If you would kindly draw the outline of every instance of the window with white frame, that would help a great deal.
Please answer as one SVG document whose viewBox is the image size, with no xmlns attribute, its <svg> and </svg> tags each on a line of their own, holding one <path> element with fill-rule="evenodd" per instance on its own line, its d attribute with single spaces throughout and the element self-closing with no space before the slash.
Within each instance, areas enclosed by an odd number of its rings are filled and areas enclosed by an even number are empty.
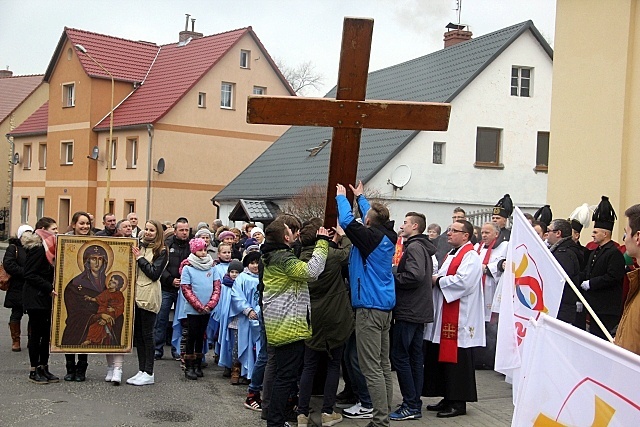
<svg viewBox="0 0 640 427">
<path fill-rule="evenodd" d="M 36 211 L 36 218 L 39 219 L 43 217 L 44 217 L 44 203 L 45 199 L 40 197 L 37 198 Z"/>
<path fill-rule="evenodd" d="M 30 144 L 24 144 L 23 149 L 23 169 L 25 170 L 29 170 L 31 169 L 32 157 L 32 145 Z"/>
<path fill-rule="evenodd" d="M 250 68 L 250 51 L 248 50 L 241 50 L 240 53 L 240 67 L 243 68 Z"/>
<path fill-rule="evenodd" d="M 138 148 L 138 138 L 127 138 L 127 152 L 126 156 L 127 160 L 127 168 L 133 169 L 137 168 Z"/>
<path fill-rule="evenodd" d="M 433 164 L 444 164 L 445 152 L 445 143 L 443 142 L 433 142 Z"/>
<path fill-rule="evenodd" d="M 111 169 L 112 169 L 116 168 L 117 154 L 117 138 L 115 138 L 111 140 L 110 152 L 111 160 Z"/>
<path fill-rule="evenodd" d="M 526 67 L 517 67 L 513 66 L 511 74 L 511 95 L 514 96 L 527 97 L 531 97 L 531 88 L 533 69 Z"/>
<path fill-rule="evenodd" d="M 74 148 L 73 145 L 74 145 L 72 141 L 65 141 L 61 143 L 61 165 L 72 165 L 73 163 Z"/>
<path fill-rule="evenodd" d="M 75 83 L 68 83 L 62 85 L 63 92 L 62 97 L 63 95 L 63 107 L 74 107 L 75 105 Z"/>
<path fill-rule="evenodd" d="M 266 88 L 264 87 L 254 86 L 253 89 L 253 94 L 256 95 L 266 95 Z"/>
<path fill-rule="evenodd" d="M 232 109 L 233 107 L 234 87 L 234 83 L 222 82 L 221 87 L 221 100 L 220 104 L 221 108 Z"/>
<path fill-rule="evenodd" d="M 206 108 L 206 93 L 202 92 L 199 92 L 198 95 L 198 107 L 201 108 Z"/>
<path fill-rule="evenodd" d="M 46 143 L 40 143 L 39 146 L 39 169 L 44 170 L 46 169 L 47 163 L 47 147 Z"/>
<path fill-rule="evenodd" d="M 27 197 L 23 197 L 22 199 L 21 197 L 20 213 L 21 223 L 25 224 L 28 223 L 29 205 L 29 198 Z"/>
</svg>

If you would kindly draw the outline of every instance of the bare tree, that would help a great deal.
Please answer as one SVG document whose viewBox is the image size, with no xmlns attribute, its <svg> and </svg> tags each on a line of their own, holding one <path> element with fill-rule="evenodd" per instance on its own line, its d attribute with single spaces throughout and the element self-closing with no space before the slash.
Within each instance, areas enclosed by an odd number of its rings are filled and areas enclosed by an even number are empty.
<svg viewBox="0 0 640 427">
<path fill-rule="evenodd" d="M 314 64 L 310 61 L 304 62 L 294 67 L 287 65 L 284 61 L 279 58 L 273 58 L 276 64 L 282 74 L 292 87 L 296 94 L 304 96 L 307 89 L 312 88 L 316 90 L 321 90 L 323 79 L 323 75 L 316 72 Z"/>
<path fill-rule="evenodd" d="M 305 221 L 315 217 L 324 219 L 326 195 L 326 187 L 318 184 L 314 184 L 302 188 L 299 193 L 282 205 L 282 212 L 291 214 Z M 365 188 L 365 197 L 371 202 L 379 202 L 388 207 L 386 201 L 382 199 L 381 192 L 375 189 Z M 358 215 L 356 208 L 354 214 Z"/>
</svg>

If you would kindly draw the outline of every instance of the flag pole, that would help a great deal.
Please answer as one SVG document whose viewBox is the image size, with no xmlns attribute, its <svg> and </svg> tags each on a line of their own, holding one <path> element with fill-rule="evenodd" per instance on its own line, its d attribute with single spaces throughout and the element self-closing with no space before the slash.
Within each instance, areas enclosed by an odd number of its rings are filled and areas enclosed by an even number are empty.
<svg viewBox="0 0 640 427">
<path fill-rule="evenodd" d="M 578 289 L 562 268 L 561 267 L 562 274 L 567 282 L 578 297 L 584 306 L 600 328 L 603 332 L 607 339 L 612 343 L 614 342 L 613 338 L 609 332 L 599 318 L 595 313 L 592 308 Z"/>
</svg>

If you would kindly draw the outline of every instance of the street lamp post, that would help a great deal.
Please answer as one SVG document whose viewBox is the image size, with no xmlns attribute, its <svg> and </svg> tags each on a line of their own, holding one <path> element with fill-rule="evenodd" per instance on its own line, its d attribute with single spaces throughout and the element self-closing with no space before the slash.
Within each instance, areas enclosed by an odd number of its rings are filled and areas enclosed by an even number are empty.
<svg viewBox="0 0 640 427">
<path fill-rule="evenodd" d="M 107 168 L 106 191 L 104 202 L 104 214 L 110 213 L 109 205 L 110 199 L 110 189 L 112 158 L 111 149 L 112 145 L 113 125 L 114 95 L 114 79 L 113 75 L 96 60 L 95 60 L 81 44 L 75 44 L 74 46 L 76 49 L 84 54 L 106 73 L 108 74 L 111 80 L 111 103 L 110 114 L 109 135 L 109 139 L 107 145 Z"/>
</svg>

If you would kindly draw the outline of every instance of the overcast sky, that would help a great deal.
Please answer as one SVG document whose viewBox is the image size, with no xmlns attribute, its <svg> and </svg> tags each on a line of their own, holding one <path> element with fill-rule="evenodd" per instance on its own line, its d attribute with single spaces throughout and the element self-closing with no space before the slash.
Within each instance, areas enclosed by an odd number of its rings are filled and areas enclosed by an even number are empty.
<svg viewBox="0 0 640 427">
<path fill-rule="evenodd" d="M 457 22 L 456 0 L 169 0 L 0 0 L 0 68 L 10 68 L 16 75 L 44 73 L 65 26 L 135 40 L 143 40 L 161 44 L 177 42 L 179 31 L 184 29 L 186 12 L 196 19 L 195 30 L 208 35 L 248 26 L 252 27 L 270 54 L 291 66 L 310 60 L 323 77 L 323 86 L 319 92 L 309 92 L 314 96 L 321 96 L 336 84 L 343 20 L 345 16 L 374 18 L 374 26 L 370 67 L 371 72 L 439 50 L 443 47 L 442 38 L 446 23 Z M 462 0 L 461 20 L 477 36 L 531 19 L 552 46 L 555 27 L 555 0 Z"/>
</svg>

